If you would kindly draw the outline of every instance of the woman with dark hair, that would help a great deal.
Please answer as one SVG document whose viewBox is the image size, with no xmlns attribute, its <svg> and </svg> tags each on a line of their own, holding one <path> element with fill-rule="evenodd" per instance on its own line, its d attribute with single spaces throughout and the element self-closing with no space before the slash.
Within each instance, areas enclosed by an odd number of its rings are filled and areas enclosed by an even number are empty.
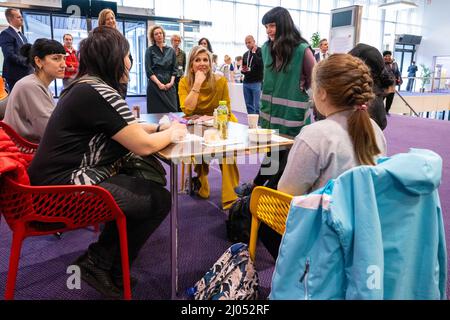
<svg viewBox="0 0 450 320">
<path fill-rule="evenodd" d="M 376 48 L 366 44 L 360 43 L 353 48 L 349 53 L 350 54 L 363 60 L 370 69 L 371 75 L 373 79 L 373 89 L 375 96 L 369 106 L 369 113 L 371 117 L 383 131 L 387 125 L 386 113 L 383 101 L 387 93 L 388 88 L 394 84 L 394 80 L 386 68 L 382 55 Z"/>
<path fill-rule="evenodd" d="M 150 113 L 158 113 L 177 112 L 177 92 L 174 85 L 177 72 L 177 63 L 175 50 L 165 44 L 165 31 L 161 26 L 155 25 L 149 30 L 148 34 L 149 40 L 153 45 L 146 49 L 145 58 L 145 68 L 148 81 L 147 90 L 147 111 Z"/>
<path fill-rule="evenodd" d="M 149 237 L 164 219 L 170 210 L 170 195 L 163 185 L 146 179 L 127 175 L 123 169 L 124 163 L 131 157 L 150 155 L 164 148 L 174 140 L 182 138 L 186 133 L 186 127 L 176 122 L 165 126 L 138 123 L 119 93 L 122 84 L 128 81 L 130 64 L 128 42 L 122 34 L 114 28 L 106 27 L 97 27 L 80 43 L 80 68 L 76 79 L 64 90 L 50 119 L 38 150 L 28 171 L 32 185 L 59 185 L 64 184 L 87 185 L 97 185 L 104 188 L 110 192 L 126 216 L 130 264 L 135 260 L 141 248 Z M 79 257 L 75 263 L 80 267 L 82 279 L 106 296 L 112 298 L 121 297 L 122 281 L 118 232 L 114 222 L 109 222 L 105 226 L 97 242 L 90 245 L 86 253 Z M 47 160 L 52 159 L 51 164 Z"/>
<path fill-rule="evenodd" d="M 27 58 L 29 63 L 34 67 L 35 72 L 23 78 L 16 83 L 14 89 L 10 94 L 7 104 L 4 121 L 12 127 L 19 135 L 32 142 L 39 143 L 44 133 L 48 121 L 55 107 L 53 98 L 53 94 L 49 89 L 49 85 L 56 79 L 63 79 L 66 65 L 65 60 L 66 53 L 64 47 L 58 41 L 42 38 L 36 40 L 33 45 L 27 44 L 23 45 L 21 49 L 21 54 Z"/>
<path fill-rule="evenodd" d="M 205 37 L 201 38 L 198 42 L 198 45 L 202 46 L 208 49 L 209 52 L 213 53 L 212 47 L 210 41 L 206 38 Z"/>
<path fill-rule="evenodd" d="M 260 111 L 260 124 L 262 128 L 277 129 L 280 133 L 294 137 L 299 133 L 302 127 L 310 123 L 309 98 L 307 91 L 310 87 L 312 70 L 316 62 L 311 47 L 297 29 L 288 11 L 281 7 L 274 7 L 263 16 L 262 23 L 266 29 L 268 40 L 261 48 L 264 65 L 264 77 L 263 81 Z M 275 188 L 283 171 L 288 151 L 279 151 L 277 164 L 272 163 L 270 153 L 263 163 L 256 178 L 251 182 L 245 183 L 234 190 L 241 196 L 249 195 L 255 186 L 264 185 Z M 275 164 L 278 170 L 273 170 Z"/>
</svg>

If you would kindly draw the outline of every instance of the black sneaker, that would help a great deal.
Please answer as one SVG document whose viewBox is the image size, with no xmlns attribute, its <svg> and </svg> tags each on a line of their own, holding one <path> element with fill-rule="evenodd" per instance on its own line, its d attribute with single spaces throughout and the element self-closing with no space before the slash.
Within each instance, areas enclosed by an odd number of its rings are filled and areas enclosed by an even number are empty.
<svg viewBox="0 0 450 320">
<path fill-rule="evenodd" d="M 255 187 L 254 183 L 252 182 L 247 182 L 249 183 L 244 183 L 234 189 L 235 193 L 240 197 L 242 197 L 250 195 Z"/>
<path fill-rule="evenodd" d="M 89 257 L 87 253 L 85 253 L 76 260 L 74 264 L 79 266 L 81 271 L 81 278 L 92 287 L 102 294 L 106 297 L 112 299 L 119 299 L 122 297 L 122 293 L 120 289 L 116 286 L 111 278 L 109 271 L 97 267 L 94 263 Z"/>
</svg>

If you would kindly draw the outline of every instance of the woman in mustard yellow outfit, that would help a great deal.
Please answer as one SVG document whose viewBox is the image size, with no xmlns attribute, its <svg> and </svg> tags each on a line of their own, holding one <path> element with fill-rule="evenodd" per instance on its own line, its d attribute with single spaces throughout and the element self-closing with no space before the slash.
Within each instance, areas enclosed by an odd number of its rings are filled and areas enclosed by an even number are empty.
<svg viewBox="0 0 450 320">
<path fill-rule="evenodd" d="M 213 115 L 213 111 L 219 104 L 219 100 L 226 100 L 230 116 L 229 121 L 237 122 L 237 118 L 231 113 L 230 102 L 227 80 L 223 76 L 219 76 L 212 73 L 212 58 L 207 49 L 201 46 L 196 46 L 191 50 L 185 78 L 181 78 L 179 85 L 178 92 L 182 111 L 187 115 Z M 236 163 L 220 165 L 222 173 L 222 209 L 228 209 L 237 197 L 233 189 L 239 184 L 239 173 Z M 210 190 L 207 177 L 209 170 L 209 165 L 205 163 L 195 165 L 195 171 L 201 184 L 198 195 L 203 198 L 208 198 L 210 194 Z"/>
</svg>

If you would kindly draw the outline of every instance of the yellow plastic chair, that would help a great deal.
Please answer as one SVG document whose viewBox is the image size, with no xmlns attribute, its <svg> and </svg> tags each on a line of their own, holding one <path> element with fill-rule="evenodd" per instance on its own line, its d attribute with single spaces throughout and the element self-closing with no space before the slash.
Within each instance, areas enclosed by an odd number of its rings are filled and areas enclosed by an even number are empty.
<svg viewBox="0 0 450 320">
<path fill-rule="evenodd" d="M 252 217 L 249 251 L 252 261 L 255 261 L 256 250 L 256 246 L 258 238 L 258 232 L 261 220 L 272 229 L 281 235 L 284 234 L 287 217 L 293 196 L 276 190 L 265 187 L 256 187 L 251 194 L 250 210 Z"/>
</svg>

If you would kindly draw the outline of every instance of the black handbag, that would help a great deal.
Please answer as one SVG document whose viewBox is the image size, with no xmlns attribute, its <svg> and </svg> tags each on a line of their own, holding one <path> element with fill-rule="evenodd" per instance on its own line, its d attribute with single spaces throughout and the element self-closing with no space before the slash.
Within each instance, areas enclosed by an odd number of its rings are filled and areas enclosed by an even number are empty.
<svg viewBox="0 0 450 320">
<path fill-rule="evenodd" d="M 125 159 L 122 165 L 121 171 L 125 174 L 136 177 L 141 178 L 152 181 L 166 187 L 167 182 L 165 169 L 156 157 L 152 155 L 149 155 L 144 157 L 138 156 L 133 154 Z"/>
</svg>

